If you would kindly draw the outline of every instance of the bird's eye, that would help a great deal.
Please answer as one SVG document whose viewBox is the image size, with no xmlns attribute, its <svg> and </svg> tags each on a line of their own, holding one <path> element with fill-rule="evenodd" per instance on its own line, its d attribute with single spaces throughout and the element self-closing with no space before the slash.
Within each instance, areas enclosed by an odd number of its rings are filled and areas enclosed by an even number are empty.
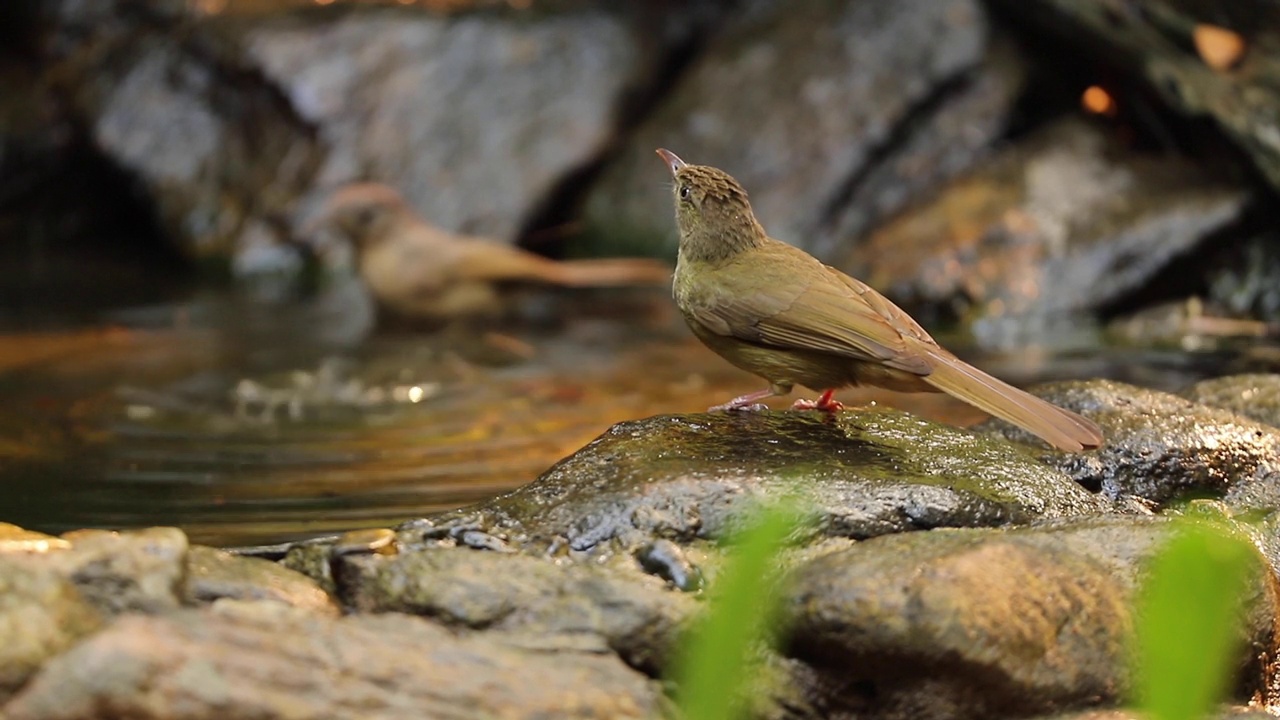
<svg viewBox="0 0 1280 720">
<path fill-rule="evenodd" d="M 679 193 L 681 198 L 687 200 L 690 195 L 690 187 L 687 185 L 683 185 L 680 189 Z"/>
</svg>

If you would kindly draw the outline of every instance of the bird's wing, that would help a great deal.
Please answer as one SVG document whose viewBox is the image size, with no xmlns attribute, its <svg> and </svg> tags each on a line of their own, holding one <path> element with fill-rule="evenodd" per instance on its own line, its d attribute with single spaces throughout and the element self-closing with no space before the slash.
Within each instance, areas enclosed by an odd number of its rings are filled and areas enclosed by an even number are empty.
<svg viewBox="0 0 1280 720">
<path fill-rule="evenodd" d="M 758 256 L 745 274 L 735 262 L 711 271 L 686 309 L 693 319 L 714 333 L 774 347 L 826 352 L 863 361 L 875 361 L 900 370 L 923 376 L 930 372 L 930 362 L 907 337 L 936 347 L 934 340 L 903 311 L 868 286 L 817 261 L 790 246 L 776 258 Z"/>
</svg>

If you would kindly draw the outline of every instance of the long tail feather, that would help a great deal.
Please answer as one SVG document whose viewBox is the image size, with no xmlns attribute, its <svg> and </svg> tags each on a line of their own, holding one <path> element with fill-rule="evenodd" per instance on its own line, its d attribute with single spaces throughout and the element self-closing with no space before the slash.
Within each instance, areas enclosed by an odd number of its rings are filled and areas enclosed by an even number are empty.
<svg viewBox="0 0 1280 720">
<path fill-rule="evenodd" d="M 1095 423 L 1073 412 L 1066 410 L 1007 384 L 967 364 L 945 352 L 929 352 L 934 362 L 933 371 L 922 379 L 929 384 L 1037 436 L 1061 450 L 1077 451 L 1099 447 L 1103 441 L 1102 433 Z"/>
</svg>

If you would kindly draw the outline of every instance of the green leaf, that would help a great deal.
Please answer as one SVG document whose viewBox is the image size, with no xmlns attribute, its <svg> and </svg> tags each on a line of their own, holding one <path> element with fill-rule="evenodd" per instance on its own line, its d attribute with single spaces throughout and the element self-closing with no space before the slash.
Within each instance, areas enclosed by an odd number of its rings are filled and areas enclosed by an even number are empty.
<svg viewBox="0 0 1280 720">
<path fill-rule="evenodd" d="M 1207 522 L 1186 522 L 1152 561 L 1149 575 L 1139 595 L 1135 653 L 1138 705 L 1152 720 L 1197 720 L 1210 714 L 1223 697 L 1231 680 L 1232 660 L 1240 641 L 1239 626 L 1251 575 L 1258 571 L 1257 551 L 1245 538 Z"/>
<path fill-rule="evenodd" d="M 752 691 L 757 687 L 761 674 L 753 650 L 777 634 L 779 613 L 778 572 L 779 560 L 787 539 L 796 526 L 798 515 L 790 504 L 779 504 L 759 508 L 753 523 L 733 541 L 729 558 L 712 587 L 713 596 L 706 615 L 691 629 L 676 664 L 676 700 L 683 717 L 693 720 L 729 720 L 743 716 Z"/>
</svg>

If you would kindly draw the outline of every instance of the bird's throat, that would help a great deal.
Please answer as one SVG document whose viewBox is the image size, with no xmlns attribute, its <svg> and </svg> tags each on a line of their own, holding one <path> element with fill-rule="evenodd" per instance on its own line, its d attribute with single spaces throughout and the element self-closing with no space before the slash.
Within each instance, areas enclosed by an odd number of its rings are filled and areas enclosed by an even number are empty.
<svg viewBox="0 0 1280 720">
<path fill-rule="evenodd" d="M 762 246 L 766 241 L 764 231 L 754 219 L 749 219 L 747 223 L 725 223 L 688 229 L 682 228 L 680 236 L 680 255 L 691 261 L 716 264 L 729 260 L 743 252 Z"/>
</svg>

